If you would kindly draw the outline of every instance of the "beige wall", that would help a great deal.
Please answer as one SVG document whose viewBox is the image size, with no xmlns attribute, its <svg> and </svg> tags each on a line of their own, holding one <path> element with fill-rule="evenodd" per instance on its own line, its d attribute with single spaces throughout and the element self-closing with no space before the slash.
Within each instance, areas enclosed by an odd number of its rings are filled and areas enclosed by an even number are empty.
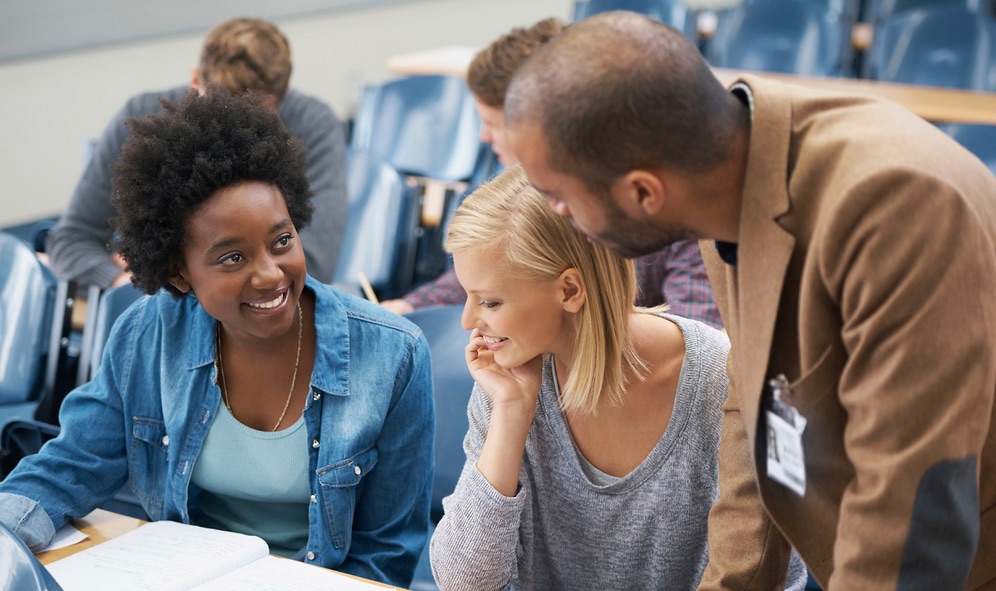
<svg viewBox="0 0 996 591">
<path fill-rule="evenodd" d="M 0 64 L 0 227 L 58 214 L 65 207 L 80 171 L 82 150 L 88 139 L 98 136 L 109 119 L 130 95 L 147 90 L 160 89 L 187 82 L 191 68 L 197 63 L 202 34 L 198 34 Z M 573 11 L 574 0 L 415 0 L 407 3 L 389 4 L 369 9 L 356 9 L 278 22 L 291 41 L 295 57 L 294 87 L 328 101 L 344 119 L 352 114 L 355 96 L 362 83 L 378 82 L 391 77 L 384 64 L 389 56 L 450 45 L 483 46 L 515 26 L 527 25 L 551 15 L 568 20 Z M 699 0 L 688 5 L 700 7 L 729 4 L 731 0 Z"/>
<path fill-rule="evenodd" d="M 189 81 L 189 71 L 197 62 L 202 34 L 0 64 L 0 227 L 57 214 L 65 207 L 80 171 L 82 150 L 88 138 L 96 137 L 128 96 L 141 91 L 164 88 Z M 509 29 L 550 16 L 568 19 L 574 6 L 571 0 L 422 0 L 367 9 L 358 9 L 277 22 L 291 40 L 296 62 L 292 86 L 328 101 L 344 119 L 352 113 L 355 94 L 362 83 L 381 81 L 390 77 L 385 65 L 388 56 L 449 45 L 484 45 Z"/>
</svg>

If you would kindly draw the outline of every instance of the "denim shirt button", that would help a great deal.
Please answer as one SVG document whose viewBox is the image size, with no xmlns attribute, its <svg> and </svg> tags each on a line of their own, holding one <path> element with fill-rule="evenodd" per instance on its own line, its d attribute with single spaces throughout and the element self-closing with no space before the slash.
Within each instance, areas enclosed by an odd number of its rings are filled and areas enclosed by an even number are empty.
<svg viewBox="0 0 996 591">
<path fill-rule="evenodd" d="M 354 473 L 357 475 L 361 475 L 362 471 L 360 467 L 361 466 L 356 465 L 355 467 L 354 465 Z"/>
<path fill-rule="evenodd" d="M 168 446 L 169 444 L 169 437 L 170 436 L 166 435 L 162 437 L 162 443 L 164 446 Z"/>
<path fill-rule="evenodd" d="M 308 551 L 306 556 L 309 561 L 314 561 L 315 559 L 315 553 L 312 551 Z"/>
<path fill-rule="evenodd" d="M 316 503 L 317 501 L 317 496 L 314 494 L 313 493 L 310 497 L 310 502 L 312 503 Z"/>
<path fill-rule="evenodd" d="M 317 439 L 313 439 L 312 446 L 314 448 L 319 448 L 320 444 L 319 440 L 316 438 Z"/>
<path fill-rule="evenodd" d="M 312 392 L 313 398 L 314 401 L 318 401 L 321 397 L 321 393 L 319 391 L 315 390 Z"/>
</svg>

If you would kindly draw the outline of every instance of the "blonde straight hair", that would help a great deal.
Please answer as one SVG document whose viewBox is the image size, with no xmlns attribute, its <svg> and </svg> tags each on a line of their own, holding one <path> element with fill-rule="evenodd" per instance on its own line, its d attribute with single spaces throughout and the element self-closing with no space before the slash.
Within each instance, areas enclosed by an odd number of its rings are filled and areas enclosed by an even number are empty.
<svg viewBox="0 0 996 591">
<path fill-rule="evenodd" d="M 617 255 L 603 246 L 592 243 L 565 218 L 553 212 L 544 196 L 530 185 L 520 166 L 509 168 L 465 198 L 450 222 L 445 248 L 449 253 L 470 249 L 486 249 L 494 253 L 498 263 L 515 276 L 543 281 L 555 281 L 566 269 L 575 268 L 584 282 L 586 300 L 579 314 L 575 315 L 571 328 L 575 344 L 570 373 L 561 391 L 561 405 L 565 412 L 595 413 L 600 401 L 606 398 L 612 403 L 620 403 L 628 380 L 642 377 L 647 371 L 645 364 L 637 355 L 629 327 L 629 316 L 634 309 L 637 285 L 633 262 Z"/>
</svg>

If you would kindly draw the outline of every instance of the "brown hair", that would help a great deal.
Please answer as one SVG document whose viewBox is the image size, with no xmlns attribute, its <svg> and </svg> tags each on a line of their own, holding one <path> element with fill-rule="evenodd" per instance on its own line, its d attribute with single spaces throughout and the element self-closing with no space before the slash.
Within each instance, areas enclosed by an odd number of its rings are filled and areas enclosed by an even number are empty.
<svg viewBox="0 0 996 591">
<path fill-rule="evenodd" d="M 533 52 L 564 30 L 567 25 L 556 18 L 546 18 L 527 28 L 518 27 L 496 40 L 476 55 L 469 66 L 467 74 L 467 82 L 470 89 L 477 99 L 488 106 L 500 108 L 504 105 L 504 98 L 514 74 Z"/>
<path fill-rule="evenodd" d="M 264 20 L 253 18 L 239 18 L 223 22 L 210 31 L 205 39 L 200 60 L 200 75 L 205 86 L 212 85 L 219 86 L 237 94 L 251 89 L 273 98 L 279 103 L 287 91 L 292 68 L 289 42 L 276 26 Z"/>
</svg>

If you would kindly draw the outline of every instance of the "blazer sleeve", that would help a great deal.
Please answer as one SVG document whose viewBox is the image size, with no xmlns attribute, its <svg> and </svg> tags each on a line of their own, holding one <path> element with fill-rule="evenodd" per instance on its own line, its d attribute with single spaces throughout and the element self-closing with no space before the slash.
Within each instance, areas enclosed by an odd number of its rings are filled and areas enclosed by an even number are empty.
<svg viewBox="0 0 996 591">
<path fill-rule="evenodd" d="M 855 473 L 843 492 L 828 591 L 863 589 L 964 589 L 980 537 L 978 463 L 990 432 L 996 376 L 996 241 L 996 210 L 991 203 L 966 197 L 966 190 L 992 196 L 992 182 L 970 188 L 962 179 L 960 188 L 928 174 L 900 171 L 871 177 L 853 191 L 815 237 L 812 249 L 825 293 L 836 299 L 841 319 L 840 338 L 847 356 L 838 384 L 838 397 L 849 419 L 843 433 L 844 448 Z"/>
</svg>

